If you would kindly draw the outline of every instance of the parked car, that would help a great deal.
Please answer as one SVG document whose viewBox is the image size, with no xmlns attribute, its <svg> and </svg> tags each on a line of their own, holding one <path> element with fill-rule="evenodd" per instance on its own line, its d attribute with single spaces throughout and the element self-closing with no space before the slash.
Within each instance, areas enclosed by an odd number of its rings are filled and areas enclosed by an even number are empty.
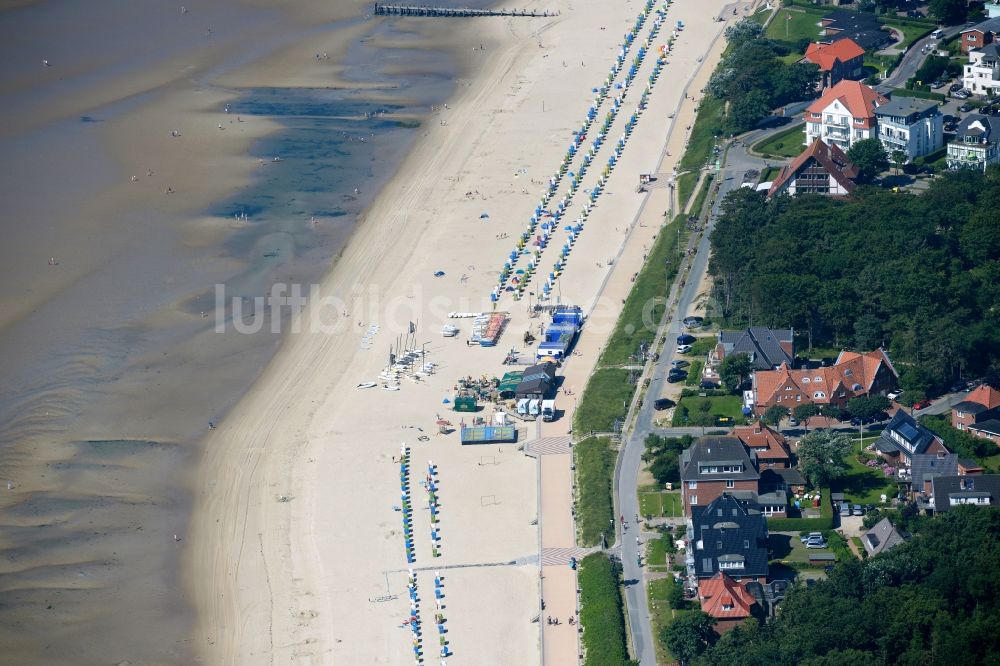
<svg viewBox="0 0 1000 666">
<path fill-rule="evenodd" d="M 934 81 L 930 86 L 934 89 L 939 89 L 944 87 L 948 84 L 948 80 L 938 80 Z"/>
<path fill-rule="evenodd" d="M 667 378 L 668 383 L 676 383 L 686 379 L 689 374 L 685 371 L 679 370 L 668 373 Z"/>
<path fill-rule="evenodd" d="M 805 543 L 806 548 L 812 549 L 816 549 L 827 548 L 828 544 L 825 540 L 819 539 L 821 540 L 810 540 Z"/>
<path fill-rule="evenodd" d="M 957 129 L 957 123 L 946 123 L 943 125 L 943 129 L 945 132 L 954 133 Z"/>
<path fill-rule="evenodd" d="M 963 89 L 963 84 L 961 83 L 954 83 L 956 84 L 952 84 L 949 88 L 949 92 L 953 93 Z"/>
<path fill-rule="evenodd" d="M 676 349 L 676 353 L 680 353 L 682 354 L 690 352 L 693 347 L 689 344 L 679 344 Z"/>
<path fill-rule="evenodd" d="M 968 99 L 971 95 L 971 93 L 963 88 L 959 90 L 952 93 L 952 97 L 963 100 Z"/>
<path fill-rule="evenodd" d="M 703 389 L 719 389 L 719 384 L 715 382 L 708 380 L 702 380 L 699 385 Z"/>
<path fill-rule="evenodd" d="M 662 398 L 654 401 L 654 410 L 664 410 L 675 406 L 676 402 L 668 398 Z"/>
<path fill-rule="evenodd" d="M 967 102 L 966 102 L 958 108 L 959 111 L 964 112 L 968 112 L 972 110 L 973 109 L 972 105 Z"/>
<path fill-rule="evenodd" d="M 850 505 L 846 501 L 841 503 L 840 508 L 840 516 L 850 516 L 851 512 Z"/>
<path fill-rule="evenodd" d="M 810 539 L 815 538 L 823 539 L 823 536 L 821 532 L 811 532 L 807 534 L 800 535 L 800 540 L 803 544 Z"/>
<path fill-rule="evenodd" d="M 886 397 L 890 400 L 895 401 L 901 396 L 903 392 L 901 389 L 897 389 L 888 393 Z"/>
<path fill-rule="evenodd" d="M 684 319 L 683 322 L 684 325 L 689 328 L 693 328 L 701 325 L 704 321 L 703 317 L 697 316 L 689 316 Z"/>
<path fill-rule="evenodd" d="M 799 423 L 797 419 L 793 417 L 790 416 L 788 419 L 789 425 L 794 427 L 795 426 L 799 425 Z"/>
<path fill-rule="evenodd" d="M 861 418 L 856 417 L 854 417 L 850 419 L 850 425 L 851 425 L 855 427 L 860 427 L 864 423 Z"/>
<path fill-rule="evenodd" d="M 913 405 L 913 410 L 920 410 L 924 409 L 928 407 L 932 404 L 929 399 L 926 399 L 915 402 Z"/>
<path fill-rule="evenodd" d="M 859 504 L 855 504 L 852 508 L 853 515 L 857 515 L 859 516 L 864 515 L 864 511 L 863 507 Z"/>
<path fill-rule="evenodd" d="M 686 360 L 682 359 L 675 359 L 671 361 L 671 367 L 677 369 L 683 368 L 689 366 L 690 362 Z"/>
<path fill-rule="evenodd" d="M 682 334 L 677 337 L 677 345 L 689 345 L 695 342 L 697 340 L 694 336 L 687 334 Z"/>
<path fill-rule="evenodd" d="M 876 510 L 876 505 L 872 504 L 868 504 L 864 506 L 864 508 L 866 513 L 871 513 L 871 512 Z"/>
</svg>

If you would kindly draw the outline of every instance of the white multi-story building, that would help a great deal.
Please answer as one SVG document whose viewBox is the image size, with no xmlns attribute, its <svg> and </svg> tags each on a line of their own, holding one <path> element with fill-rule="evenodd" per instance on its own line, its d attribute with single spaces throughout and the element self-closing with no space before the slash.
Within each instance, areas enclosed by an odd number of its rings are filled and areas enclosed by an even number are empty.
<svg viewBox="0 0 1000 666">
<path fill-rule="evenodd" d="M 996 43 L 992 43 L 969 52 L 969 62 L 964 65 L 963 85 L 966 90 L 979 95 L 996 94 L 1000 93 L 1000 49 Z"/>
<path fill-rule="evenodd" d="M 902 151 L 906 156 L 906 163 L 940 149 L 943 144 L 943 119 L 936 102 L 916 98 L 900 97 L 891 100 L 876 109 L 878 136 L 890 160 L 895 151 Z"/>
<path fill-rule="evenodd" d="M 949 169 L 973 169 L 984 171 L 987 166 L 1000 162 L 1000 151 L 998 147 L 1000 140 L 1000 123 L 992 124 L 993 120 L 987 116 L 979 114 L 970 114 L 962 122 L 956 130 L 955 140 L 948 144 L 947 157 L 947 162 Z"/>
<path fill-rule="evenodd" d="M 875 109 L 884 104 L 888 103 L 888 99 L 868 86 L 856 81 L 842 80 L 824 93 L 820 99 L 812 103 L 804 112 L 805 126 L 805 145 L 810 146 L 817 138 L 830 145 L 834 145 L 846 152 L 855 142 L 877 136 L 876 116 Z"/>
</svg>

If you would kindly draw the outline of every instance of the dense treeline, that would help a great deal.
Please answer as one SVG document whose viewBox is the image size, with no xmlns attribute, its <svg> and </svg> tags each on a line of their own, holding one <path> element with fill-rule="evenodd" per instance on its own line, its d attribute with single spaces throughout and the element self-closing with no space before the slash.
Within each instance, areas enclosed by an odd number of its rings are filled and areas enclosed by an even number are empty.
<svg viewBox="0 0 1000 666">
<path fill-rule="evenodd" d="M 1000 642 L 1000 575 L 1000 509 L 963 507 L 932 519 L 920 519 L 916 535 L 910 541 L 865 562 L 854 560 L 837 566 L 828 579 L 810 587 L 795 587 L 779 608 L 777 618 L 762 627 L 750 622 L 728 633 L 691 662 L 698 666 L 720 665 L 733 666 L 871 666 L 890 664 L 955 666 L 996 663 Z"/>
<path fill-rule="evenodd" d="M 718 314 L 734 325 L 752 324 L 795 328 L 813 346 L 867 350 L 883 345 L 890 350 L 910 399 L 947 387 L 957 377 L 979 376 L 1000 364 L 1000 224 L 996 208 L 1000 197 L 1000 169 L 992 166 L 988 173 L 948 174 L 932 182 L 928 191 L 918 195 L 862 188 L 849 200 L 812 195 L 766 199 L 747 188 L 730 193 L 723 202 L 720 218 L 711 237 L 712 253 L 709 269 L 714 279 Z"/>
<path fill-rule="evenodd" d="M 726 29 L 727 49 L 707 86 L 707 91 L 714 96 L 727 102 L 724 126 L 726 131 L 736 133 L 751 129 L 775 108 L 792 102 L 810 99 L 815 96 L 815 85 L 818 78 L 818 66 L 808 63 L 787 63 L 781 59 L 791 53 L 789 48 L 763 37 L 763 27 L 750 19 L 744 19 Z"/>
</svg>

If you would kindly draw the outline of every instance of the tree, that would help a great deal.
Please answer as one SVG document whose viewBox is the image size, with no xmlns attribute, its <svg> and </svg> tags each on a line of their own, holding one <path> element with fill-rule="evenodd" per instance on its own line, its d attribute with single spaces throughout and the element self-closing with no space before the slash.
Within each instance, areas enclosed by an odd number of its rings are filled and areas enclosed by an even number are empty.
<svg viewBox="0 0 1000 666">
<path fill-rule="evenodd" d="M 929 13 L 933 16 L 940 22 L 946 25 L 957 25 L 966 21 L 968 14 L 968 4 L 967 0 L 930 0 L 928 7 Z"/>
<path fill-rule="evenodd" d="M 859 179 L 870 183 L 880 173 L 886 170 L 889 166 L 889 161 L 885 150 L 878 138 L 868 138 L 856 142 L 847 150 L 847 156 L 859 170 Z"/>
<path fill-rule="evenodd" d="M 814 488 L 828 487 L 831 482 L 843 476 L 850 467 L 843 459 L 852 451 L 852 444 L 850 438 L 846 435 L 834 433 L 830 431 L 818 430 L 805 436 L 800 440 L 797 452 L 802 473 Z"/>
<path fill-rule="evenodd" d="M 667 594 L 667 600 L 671 608 L 676 610 L 687 608 L 687 601 L 685 598 L 683 585 L 679 582 L 675 581 L 671 578 L 667 579 L 672 583 Z"/>
<path fill-rule="evenodd" d="M 906 162 L 907 161 L 907 157 L 905 152 L 901 150 L 894 150 L 891 155 L 892 161 L 895 168 L 895 175 L 899 176 L 899 171 Z"/>
<path fill-rule="evenodd" d="M 877 395 L 860 396 L 850 399 L 847 404 L 847 408 L 851 415 L 864 421 L 869 421 L 876 417 L 878 414 L 887 410 L 891 407 L 891 403 L 885 396 Z"/>
<path fill-rule="evenodd" d="M 796 405 L 793 411 L 794 418 L 801 422 L 808 432 L 808 421 L 811 417 L 819 414 L 820 410 L 818 406 L 811 403 Z"/>
<path fill-rule="evenodd" d="M 725 388 L 731 392 L 735 392 L 746 380 L 750 375 L 753 369 L 752 363 L 748 354 L 744 353 L 734 353 L 725 357 L 721 364 L 719 372 L 720 378 Z"/>
<path fill-rule="evenodd" d="M 763 415 L 761 420 L 766 424 L 773 426 L 778 426 L 782 419 L 786 418 L 790 413 L 789 408 L 779 405 L 775 405 L 768 408 Z"/>
<path fill-rule="evenodd" d="M 726 41 L 730 44 L 740 43 L 753 41 L 760 38 L 763 33 L 763 28 L 761 24 L 748 18 L 742 18 L 736 23 L 726 28 L 724 33 Z"/>
<path fill-rule="evenodd" d="M 682 663 L 687 663 L 704 652 L 714 642 L 716 635 L 712 628 L 716 623 L 716 619 L 699 610 L 679 616 L 665 628 L 661 631 L 661 639 L 673 657 Z"/>
<path fill-rule="evenodd" d="M 771 96 L 764 90 L 753 90 L 731 100 L 727 117 L 727 130 L 732 133 L 740 133 L 754 128 L 758 122 L 770 114 L 771 106 Z"/>
</svg>

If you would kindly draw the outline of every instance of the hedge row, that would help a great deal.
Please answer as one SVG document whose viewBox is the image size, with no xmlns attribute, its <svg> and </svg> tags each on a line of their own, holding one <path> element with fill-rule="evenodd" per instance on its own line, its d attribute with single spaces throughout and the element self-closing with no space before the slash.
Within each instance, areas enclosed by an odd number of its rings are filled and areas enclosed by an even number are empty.
<svg viewBox="0 0 1000 666">
<path fill-rule="evenodd" d="M 578 572 L 578 579 L 580 590 L 580 622 L 583 628 L 582 640 L 585 653 L 584 665 L 613 666 L 625 666 L 629 663 L 623 606 L 619 585 L 619 569 L 605 554 L 598 552 L 589 555 L 581 560 Z"/>
</svg>

